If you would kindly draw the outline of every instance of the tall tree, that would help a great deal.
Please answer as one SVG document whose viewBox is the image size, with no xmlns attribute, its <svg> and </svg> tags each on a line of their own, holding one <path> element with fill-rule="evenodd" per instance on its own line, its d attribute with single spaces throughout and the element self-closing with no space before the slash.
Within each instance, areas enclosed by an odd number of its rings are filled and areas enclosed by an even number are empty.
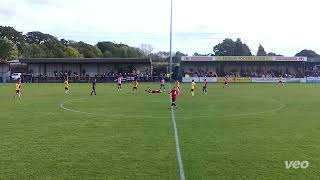
<svg viewBox="0 0 320 180">
<path fill-rule="evenodd" d="M 151 44 L 141 44 L 141 47 L 140 48 L 142 52 L 144 57 L 150 57 L 150 53 L 151 55 L 153 51 L 153 48 Z"/>
<path fill-rule="evenodd" d="M 235 42 L 231 39 L 224 39 L 223 42 L 218 44 L 219 45 L 214 46 L 213 51 L 216 57 L 217 56 L 230 56 L 234 55 L 234 50 Z"/>
<path fill-rule="evenodd" d="M 192 55 L 195 56 L 206 56 L 202 54 L 201 54 L 197 52 L 196 52 Z"/>
<path fill-rule="evenodd" d="M 174 56 L 173 58 L 173 62 L 178 63 L 181 61 L 181 57 L 183 56 L 187 56 L 187 54 L 185 54 L 179 51 L 177 51 Z"/>
<path fill-rule="evenodd" d="M 33 32 L 28 32 L 26 35 L 26 41 L 31 44 L 43 44 L 47 42 L 59 42 L 59 40 L 55 37 L 49 34 L 47 34 L 37 31 L 31 31 Z"/>
<path fill-rule="evenodd" d="M 114 54 L 113 52 L 114 57 L 121 58 L 127 58 L 128 56 L 127 48 L 123 46 L 124 47 L 119 47 L 115 49 Z"/>
<path fill-rule="evenodd" d="M 102 57 L 102 53 L 100 49 L 96 46 L 92 46 L 92 50 L 96 57 L 97 58 L 101 58 Z"/>
<path fill-rule="evenodd" d="M 128 45 L 120 43 L 121 44 L 117 44 L 112 42 L 106 41 L 102 41 L 104 42 L 98 42 L 96 46 L 100 49 L 103 54 L 103 57 L 110 58 L 110 57 L 119 58 L 139 58 L 144 57 L 144 54 L 142 50 L 138 48 L 128 46 Z"/>
<path fill-rule="evenodd" d="M 235 42 L 234 53 L 233 55 L 236 56 L 249 56 L 253 55 L 251 53 L 251 51 L 247 44 L 243 43 L 239 37 Z"/>
<path fill-rule="evenodd" d="M 103 53 L 103 57 L 106 58 L 112 58 L 113 56 L 112 52 L 107 50 L 104 52 Z"/>
<path fill-rule="evenodd" d="M 258 56 L 266 56 L 267 54 L 264 48 L 260 43 L 259 45 L 257 55 Z"/>
<path fill-rule="evenodd" d="M 48 57 L 53 58 L 61 58 L 66 57 L 65 50 L 65 46 L 63 45 L 58 41 L 47 41 L 49 42 L 45 42 L 44 44 L 46 47 L 46 52 L 47 50 Z"/>
<path fill-rule="evenodd" d="M 169 52 L 161 51 L 157 53 L 158 55 L 161 59 L 165 59 L 168 60 L 170 56 L 170 53 Z"/>
<path fill-rule="evenodd" d="M 47 51 L 47 47 L 45 45 L 39 44 L 27 44 L 25 47 L 24 51 L 23 52 L 23 57 L 26 58 L 44 58 L 48 57 L 48 55 L 46 51 Z"/>
<path fill-rule="evenodd" d="M 70 46 L 68 46 L 67 48 L 66 46 L 65 53 L 66 57 L 71 58 L 81 58 L 82 56 L 78 50 L 77 49 Z"/>
<path fill-rule="evenodd" d="M 215 56 L 252 56 L 251 51 L 248 46 L 244 43 L 243 44 L 240 38 L 239 38 L 235 41 L 231 40 L 233 39 L 226 39 L 222 41 L 224 42 L 217 44 L 219 45 L 214 46 L 213 51 Z"/>
<path fill-rule="evenodd" d="M 6 60 L 10 60 L 18 58 L 19 53 L 16 45 L 11 41 L 6 38 L 0 38 L 0 59 Z"/>
<path fill-rule="evenodd" d="M 277 56 L 277 54 L 272 52 L 270 52 L 266 55 L 269 56 Z"/>
<path fill-rule="evenodd" d="M 82 54 L 84 58 L 97 58 L 102 57 L 102 53 L 100 49 L 96 46 L 93 46 L 89 44 L 85 43 L 81 41 L 79 42 L 74 42 L 70 43 L 70 47 L 71 46 L 75 48 Z"/>
<path fill-rule="evenodd" d="M 55 37 L 49 34 L 47 34 L 37 31 L 31 31 L 33 32 L 28 32 L 26 36 L 26 41 L 30 44 L 38 44 L 45 45 L 45 47 L 43 46 L 34 47 L 36 46 L 31 47 L 33 48 L 40 48 L 45 51 L 46 55 L 46 57 L 53 58 L 61 58 L 66 57 L 65 50 L 65 45 L 61 43 L 65 41 L 61 40 L 63 41 L 60 41 Z M 42 52 L 38 53 L 36 53 L 38 57 Z"/>
<path fill-rule="evenodd" d="M 114 43 L 109 41 L 105 41 L 101 42 L 98 42 L 96 46 L 100 49 L 103 54 L 106 50 L 107 51 L 114 52 L 115 48 L 116 48 Z"/>
<path fill-rule="evenodd" d="M 69 44 L 70 44 L 68 40 L 64 39 L 61 39 L 60 42 L 62 45 L 69 46 Z"/>
<path fill-rule="evenodd" d="M 17 47 L 20 52 L 22 51 L 24 46 L 25 46 L 25 36 L 20 32 L 16 30 L 12 27 L 8 26 L 0 26 L 0 38 L 6 38 L 14 43 Z"/>
<path fill-rule="evenodd" d="M 309 50 L 305 49 L 301 51 L 294 56 L 303 56 L 311 58 L 314 57 L 319 57 L 319 53 L 318 55 L 315 51 L 311 50 Z"/>
<path fill-rule="evenodd" d="M 273 53 L 275 52 L 270 52 L 265 56 L 282 56 L 284 55 Z"/>
</svg>

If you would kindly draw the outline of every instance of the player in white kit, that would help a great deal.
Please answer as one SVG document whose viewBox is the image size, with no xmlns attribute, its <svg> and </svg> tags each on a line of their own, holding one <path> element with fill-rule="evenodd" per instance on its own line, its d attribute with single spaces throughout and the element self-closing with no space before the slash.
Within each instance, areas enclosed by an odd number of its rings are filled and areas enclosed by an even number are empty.
<svg viewBox="0 0 320 180">
<path fill-rule="evenodd" d="M 117 80 L 118 87 L 118 91 L 121 91 L 122 89 L 122 81 L 123 79 L 121 75 L 120 75 Z"/>
<path fill-rule="evenodd" d="M 163 77 L 160 82 L 160 90 L 161 90 L 165 91 L 165 81 Z"/>
</svg>

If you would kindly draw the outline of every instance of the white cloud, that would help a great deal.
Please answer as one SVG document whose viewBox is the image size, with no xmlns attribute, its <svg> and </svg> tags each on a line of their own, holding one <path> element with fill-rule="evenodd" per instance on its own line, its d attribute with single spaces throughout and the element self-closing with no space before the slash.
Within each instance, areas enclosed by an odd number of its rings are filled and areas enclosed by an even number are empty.
<svg viewBox="0 0 320 180">
<path fill-rule="evenodd" d="M 222 1 L 206 0 L 174 0 L 174 48 L 190 54 L 194 52 L 207 53 L 212 52 L 212 47 L 226 38 L 240 38 L 249 45 L 254 54 L 260 42 L 266 50 L 287 55 L 292 55 L 305 48 L 313 49 L 320 52 L 320 48 L 317 44 L 320 39 L 318 34 L 320 27 L 316 25 L 317 21 L 317 8 L 320 4 L 317 0 L 294 0 L 270 0 L 266 1 L 248 0 L 226 0 Z M 23 32 L 37 30 L 52 34 L 59 37 L 87 41 L 93 43 L 105 40 L 127 43 L 131 45 L 138 46 L 143 43 L 153 44 L 156 50 L 168 50 L 169 34 L 170 0 L 84 0 L 15 0 L 13 1 L 0 1 L 0 21 L 2 25 L 10 25 Z"/>
</svg>

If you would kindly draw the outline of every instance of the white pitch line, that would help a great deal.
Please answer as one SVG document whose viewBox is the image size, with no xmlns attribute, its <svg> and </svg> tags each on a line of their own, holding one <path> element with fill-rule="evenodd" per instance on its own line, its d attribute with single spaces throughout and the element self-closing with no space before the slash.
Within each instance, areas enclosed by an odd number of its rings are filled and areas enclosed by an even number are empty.
<svg viewBox="0 0 320 180">
<path fill-rule="evenodd" d="M 87 112 L 69 108 L 65 107 L 65 103 L 66 104 L 70 102 L 82 100 L 87 99 L 85 98 L 80 98 L 78 99 L 73 99 L 62 102 L 60 105 L 61 108 L 67 111 L 70 111 L 75 113 L 79 113 L 83 114 L 100 116 L 111 117 L 115 117 L 120 118 L 118 117 L 125 118 L 149 118 L 154 119 L 152 118 L 161 119 L 166 119 L 171 117 L 169 116 L 135 116 L 116 114 L 102 114 Z M 243 113 L 238 114 L 222 115 L 213 115 L 215 114 L 209 115 L 200 115 L 196 117 L 198 118 L 210 118 L 214 117 L 218 118 L 225 117 L 238 117 L 255 115 L 272 113 L 273 112 L 277 112 L 281 110 L 286 107 L 286 104 L 281 103 L 280 101 L 275 99 L 271 99 L 272 101 L 277 102 L 280 106 L 276 108 L 268 110 L 255 112 Z M 190 117 L 186 116 L 184 117 L 180 117 L 180 119 L 192 119 L 195 117 Z"/>
<path fill-rule="evenodd" d="M 73 112 L 78 113 L 92 115 L 96 115 L 94 113 L 90 113 L 76 110 L 68 108 L 67 109 L 64 105 L 69 102 L 74 101 L 76 100 L 72 99 L 74 100 L 70 99 L 72 100 L 68 100 L 61 103 L 60 106 L 62 109 Z M 76 99 L 78 100 L 82 100 L 85 98 L 79 98 L 81 99 Z"/>
<path fill-rule="evenodd" d="M 115 117 L 120 118 L 118 117 L 125 118 L 153 118 L 168 119 L 169 117 L 170 116 L 164 117 L 166 116 L 155 116 L 157 117 L 151 116 L 132 116 L 128 115 L 114 114 L 102 114 L 94 113 L 83 111 L 78 110 L 65 107 L 65 104 L 70 103 L 68 102 L 79 101 L 86 99 L 87 98 L 80 98 L 78 99 L 72 99 L 62 102 L 60 105 L 61 108 L 67 111 L 71 111 L 71 112 L 84 114 L 91 115 L 101 116 L 108 117 Z"/>
<path fill-rule="evenodd" d="M 185 180 L 184 170 L 183 165 L 180 149 L 180 145 L 179 140 L 177 127 L 176 122 L 176 116 L 175 111 L 173 107 L 171 107 L 172 120 L 174 131 L 175 138 L 176 150 L 177 157 L 179 169 L 179 174 L 180 180 Z M 171 85 L 169 82 L 169 92 L 171 89 Z M 171 99 L 169 96 L 169 101 L 171 104 Z"/>
<path fill-rule="evenodd" d="M 174 131 L 177 158 L 179 169 L 179 179 L 181 180 L 185 180 L 182 158 L 181 156 L 179 140 L 177 127 L 176 122 L 176 116 L 175 111 L 171 106 L 171 114 Z M 67 111 L 71 111 L 71 112 L 84 114 L 91 115 L 95 115 L 109 117 L 120 117 L 141 118 L 166 118 L 164 119 L 170 118 L 165 116 L 159 117 L 160 116 L 155 117 L 151 116 L 133 116 L 115 115 L 111 115 L 92 113 L 78 110 L 65 107 L 65 104 L 70 103 L 68 102 L 83 100 L 87 98 L 80 98 L 78 99 L 72 99 L 62 102 L 60 105 L 61 108 Z M 277 108 L 273 109 L 270 110 L 257 112 L 240 114 L 228 115 L 224 115 L 218 116 L 220 115 L 200 116 L 196 116 L 199 117 L 236 117 L 254 115 L 261 114 L 265 114 L 279 111 L 287 106 L 286 105 L 286 104 L 281 103 L 280 101 L 275 99 L 271 99 L 271 100 L 279 103 L 281 105 Z M 171 89 L 171 85 L 169 83 L 169 90 Z M 185 117 L 184 117 L 180 119 L 189 119 Z M 169 96 L 169 101 L 171 104 L 171 100 Z"/>
</svg>

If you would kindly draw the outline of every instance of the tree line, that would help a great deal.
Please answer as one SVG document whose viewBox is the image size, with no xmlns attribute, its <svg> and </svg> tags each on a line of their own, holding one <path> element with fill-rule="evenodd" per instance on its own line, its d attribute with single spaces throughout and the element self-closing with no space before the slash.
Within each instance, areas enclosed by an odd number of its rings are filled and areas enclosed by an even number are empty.
<svg viewBox="0 0 320 180">
<path fill-rule="evenodd" d="M 55 36 L 37 31 L 34 31 L 23 34 L 12 27 L 4 26 L 0 26 L 0 47 L 1 51 L 0 56 L 1 59 L 28 58 L 89 58 L 112 57 L 126 58 L 131 57 L 141 58 L 144 56 L 142 52 L 139 48 L 131 47 L 127 45 L 123 44 L 118 44 L 111 42 L 100 42 L 96 45 L 92 45 L 81 41 L 79 42 L 71 40 L 61 39 L 56 38 Z"/>
<path fill-rule="evenodd" d="M 213 47 L 213 54 L 211 55 L 218 56 L 251 56 L 254 54 L 252 54 L 250 49 L 247 44 L 243 43 L 239 37 L 236 41 L 226 38 L 228 39 L 225 39 L 220 43 Z M 320 57 L 320 55 L 316 53 L 316 52 L 312 50 L 304 49 L 295 55 L 295 56 L 314 57 Z M 269 52 L 267 53 L 262 45 L 260 44 L 257 51 L 256 56 L 282 56 L 284 55 L 273 53 L 275 52 Z"/>
<path fill-rule="evenodd" d="M 77 42 L 72 40 L 60 39 L 52 35 L 37 31 L 34 31 L 24 34 L 9 26 L 0 26 L 0 59 L 5 60 L 10 60 L 20 58 L 152 58 L 153 61 L 168 62 L 171 53 L 164 51 L 154 53 L 151 45 L 144 44 L 139 47 L 132 47 L 125 44 L 106 41 L 98 42 L 95 46 L 81 41 Z M 234 40 L 228 38 L 213 47 L 213 53 L 205 54 L 194 53 L 193 55 L 198 56 L 204 55 L 211 56 L 253 56 L 249 47 L 246 43 L 242 42 L 240 38 Z M 297 56 L 318 57 L 319 55 L 314 51 L 305 49 L 295 55 Z M 267 53 L 261 44 L 258 48 L 257 56 L 282 56 L 271 52 Z M 178 51 L 173 54 L 173 62 L 178 63 L 182 56 L 186 56 L 187 54 Z"/>
<path fill-rule="evenodd" d="M 34 31 L 24 34 L 9 26 L 0 26 L 0 59 L 5 60 L 10 60 L 20 58 L 152 58 L 153 61 L 168 61 L 170 53 L 166 52 L 160 52 L 154 53 L 151 45 L 146 44 L 142 44 L 141 47 L 132 47 L 122 43 L 116 43 L 108 41 L 103 41 L 93 45 L 81 41 L 77 42 L 72 40 L 60 39 L 52 35 L 37 31 Z M 173 61 L 178 62 L 181 56 L 188 55 L 177 51 L 173 56 Z"/>
</svg>

